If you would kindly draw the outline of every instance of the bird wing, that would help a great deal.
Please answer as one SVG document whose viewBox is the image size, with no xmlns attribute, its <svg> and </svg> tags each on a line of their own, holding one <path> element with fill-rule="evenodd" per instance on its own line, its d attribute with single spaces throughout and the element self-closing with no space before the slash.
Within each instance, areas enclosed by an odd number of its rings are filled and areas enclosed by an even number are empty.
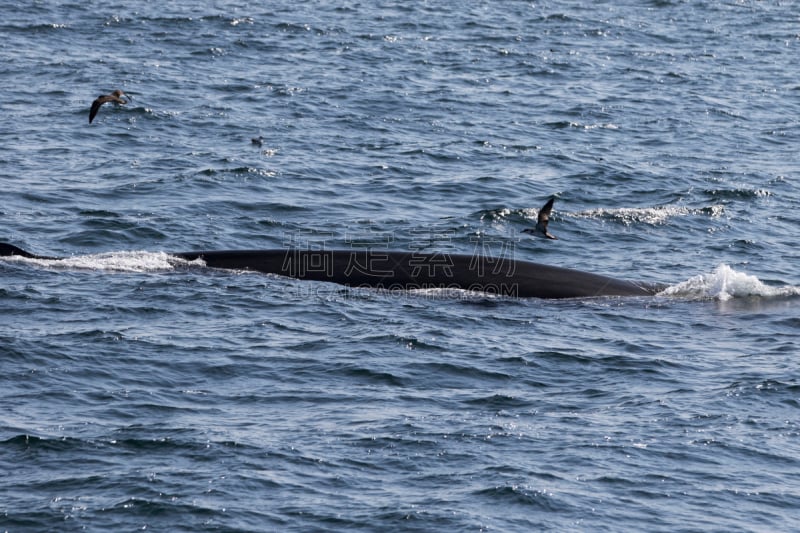
<svg viewBox="0 0 800 533">
<path fill-rule="evenodd" d="M 551 197 L 548 201 L 540 210 L 537 217 L 537 224 L 543 224 L 546 228 L 554 203 L 555 197 Z"/>
<path fill-rule="evenodd" d="M 100 107 L 105 103 L 111 99 L 108 95 L 103 95 L 94 100 L 91 106 L 89 117 L 89 123 L 91 124 L 94 118 L 98 112 Z"/>
<path fill-rule="evenodd" d="M 554 203 L 555 197 L 551 197 L 545 205 L 540 210 L 537 217 L 537 222 L 536 229 L 548 239 L 558 239 L 554 235 L 550 234 L 547 229 L 552 208 Z"/>
</svg>

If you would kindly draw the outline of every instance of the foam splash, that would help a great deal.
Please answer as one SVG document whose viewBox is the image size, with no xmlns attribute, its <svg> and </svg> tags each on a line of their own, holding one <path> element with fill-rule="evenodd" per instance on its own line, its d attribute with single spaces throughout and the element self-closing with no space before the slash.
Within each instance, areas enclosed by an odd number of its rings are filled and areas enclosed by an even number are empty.
<svg viewBox="0 0 800 533">
<path fill-rule="evenodd" d="M 783 297 L 800 295 L 800 287 L 792 286 L 775 287 L 766 285 L 755 276 L 737 271 L 725 264 L 719 264 L 711 274 L 702 274 L 691 278 L 686 281 L 673 285 L 662 291 L 659 295 L 668 296 L 675 296 L 696 299 L 713 299 L 721 301 L 725 301 L 735 298 L 758 297 Z"/>
</svg>

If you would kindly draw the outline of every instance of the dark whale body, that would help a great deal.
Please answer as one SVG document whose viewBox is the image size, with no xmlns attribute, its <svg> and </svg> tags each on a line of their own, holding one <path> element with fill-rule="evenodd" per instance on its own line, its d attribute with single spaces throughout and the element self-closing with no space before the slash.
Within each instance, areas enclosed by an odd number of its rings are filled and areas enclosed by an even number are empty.
<svg viewBox="0 0 800 533">
<path fill-rule="evenodd" d="M 512 297 L 569 298 L 607 296 L 651 296 L 664 289 L 667 285 L 620 280 L 600 275 L 503 257 L 441 253 L 371 250 L 323 250 L 275 249 L 271 250 L 235 250 L 180 252 L 169 255 L 189 261 L 202 260 L 207 267 L 213 268 L 256 271 L 304 280 L 332 282 L 353 287 L 366 287 L 389 290 L 440 289 L 460 289 Z M 30 258 L 56 260 L 63 258 L 36 255 L 9 244 L 0 243 L 0 256 L 16 255 Z"/>
</svg>

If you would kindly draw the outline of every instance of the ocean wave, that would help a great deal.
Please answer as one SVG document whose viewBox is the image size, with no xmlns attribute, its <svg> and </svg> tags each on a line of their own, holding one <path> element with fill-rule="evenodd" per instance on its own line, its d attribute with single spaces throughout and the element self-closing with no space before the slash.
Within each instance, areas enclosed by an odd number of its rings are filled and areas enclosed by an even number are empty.
<svg viewBox="0 0 800 533">
<path fill-rule="evenodd" d="M 665 206 L 634 208 L 620 208 L 608 209 L 602 208 L 579 212 L 573 215 L 578 218 L 583 218 L 609 220 L 627 225 L 638 223 L 653 225 L 662 225 L 672 218 L 690 216 L 708 216 L 714 218 L 722 216 L 725 208 L 721 205 L 716 205 L 700 208 L 691 208 L 684 206 L 666 205 Z"/>
<path fill-rule="evenodd" d="M 662 225 L 674 218 L 692 216 L 701 216 L 716 218 L 723 216 L 725 209 L 723 205 L 712 205 L 704 207 L 692 208 L 684 206 L 670 205 L 650 207 L 616 208 L 600 208 L 574 212 L 559 210 L 557 205 L 552 219 L 564 218 L 597 219 L 631 225 L 635 224 Z M 539 212 L 538 208 L 511 209 L 506 207 L 500 208 L 483 210 L 476 213 L 481 220 L 500 221 L 518 218 L 535 220 Z"/>
</svg>

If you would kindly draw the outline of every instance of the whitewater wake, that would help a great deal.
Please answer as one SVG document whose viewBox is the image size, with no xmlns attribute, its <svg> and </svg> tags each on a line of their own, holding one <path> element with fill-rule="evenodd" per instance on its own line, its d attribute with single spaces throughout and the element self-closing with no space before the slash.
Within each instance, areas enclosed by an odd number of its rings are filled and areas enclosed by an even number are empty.
<svg viewBox="0 0 800 533">
<path fill-rule="evenodd" d="M 133 273 L 158 272 L 174 270 L 177 265 L 200 264 L 203 263 L 191 263 L 162 252 L 127 251 L 73 256 L 59 259 L 47 259 L 27 258 L 20 256 L 10 256 L 2 258 L 6 261 L 22 262 L 47 268 L 69 270 L 94 270 L 112 272 L 129 272 Z"/>
<path fill-rule="evenodd" d="M 755 276 L 737 271 L 725 264 L 720 264 L 710 273 L 697 275 L 683 282 L 671 286 L 658 294 L 662 296 L 672 296 L 693 299 L 713 299 L 721 301 L 725 301 L 735 298 L 760 297 L 769 298 L 793 296 L 800 295 L 800 286 L 774 286 L 766 285 Z"/>
</svg>

